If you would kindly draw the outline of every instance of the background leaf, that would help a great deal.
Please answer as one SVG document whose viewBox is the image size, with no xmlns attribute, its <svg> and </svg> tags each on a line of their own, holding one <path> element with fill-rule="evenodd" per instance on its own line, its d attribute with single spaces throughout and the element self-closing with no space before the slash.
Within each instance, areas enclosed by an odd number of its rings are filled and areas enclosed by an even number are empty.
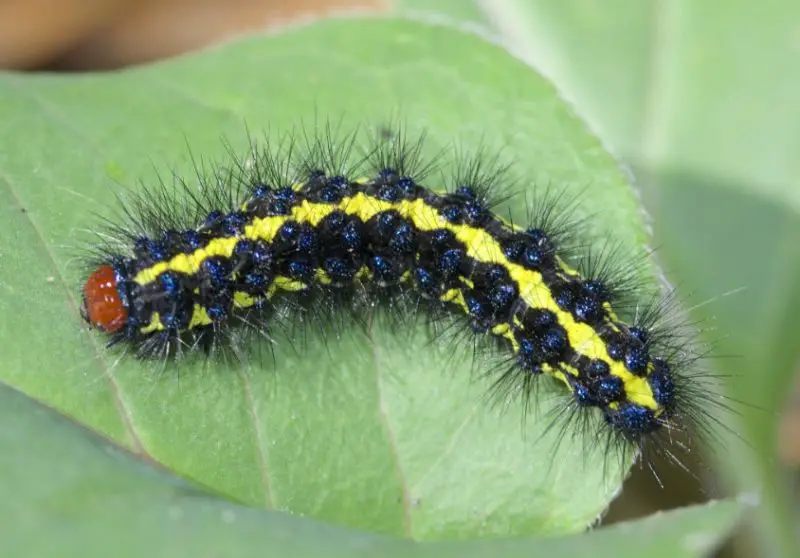
<svg viewBox="0 0 800 558">
<path fill-rule="evenodd" d="M 173 167 L 185 177 L 193 171 L 187 148 L 209 161 L 223 155 L 222 134 L 238 148 L 245 147 L 245 123 L 253 131 L 283 132 L 320 114 L 375 126 L 400 113 L 412 128 L 427 126 L 434 146 L 458 138 L 467 148 L 483 137 L 519 161 L 523 191 L 548 182 L 582 194 L 598 218 L 591 220 L 595 246 L 608 237 L 640 249 L 646 237 L 637 200 L 612 159 L 565 108 L 550 85 L 500 48 L 469 34 L 438 26 L 390 20 L 326 21 L 269 37 L 256 38 L 163 63 L 117 73 L 62 76 L 4 74 L 0 79 L 0 120 L 7 143 L 0 156 L 0 178 L 7 215 L 0 230 L 9 243 L 2 259 L 3 314 L 16 317 L 0 326 L 5 348 L 2 381 L 76 419 L 135 452 L 245 504 L 280 509 L 381 533 L 409 535 L 420 539 L 576 532 L 595 520 L 619 488 L 617 461 L 600 454 L 587 456 L 580 438 L 565 441 L 555 453 L 553 433 L 534 445 L 547 422 L 532 416 L 523 438 L 517 406 L 504 415 L 490 410 L 480 401 L 486 387 L 466 381 L 472 347 L 427 347 L 420 331 L 410 332 L 410 340 L 379 327 L 370 343 L 357 331 L 343 331 L 343 339 L 325 345 L 313 337 L 299 357 L 284 344 L 277 349 L 277 369 L 268 363 L 245 370 L 190 366 L 167 372 L 104 352 L 97 335 L 81 333 L 76 294 L 84 277 L 71 249 L 82 245 L 81 229 L 92 228 L 91 211 L 104 212 L 113 200 L 111 177 L 127 185 L 153 180 Z M 524 207 L 514 204 L 517 220 L 525 217 Z"/>
</svg>

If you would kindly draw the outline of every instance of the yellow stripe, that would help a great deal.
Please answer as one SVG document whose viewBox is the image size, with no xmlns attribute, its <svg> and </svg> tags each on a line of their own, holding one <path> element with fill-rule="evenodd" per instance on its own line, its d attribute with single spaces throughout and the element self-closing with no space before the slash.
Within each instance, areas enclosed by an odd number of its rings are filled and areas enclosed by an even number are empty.
<svg viewBox="0 0 800 558">
<path fill-rule="evenodd" d="M 141 285 L 146 285 L 168 270 L 191 275 L 198 272 L 203 261 L 214 256 L 229 258 L 240 239 L 272 241 L 283 224 L 290 220 L 315 226 L 332 213 L 340 210 L 365 222 L 379 213 L 393 209 L 412 223 L 418 231 L 429 231 L 440 229 L 450 230 L 467 249 L 467 256 L 481 263 L 502 265 L 519 288 L 520 296 L 529 307 L 548 310 L 554 313 L 567 334 L 570 345 L 577 354 L 607 362 L 612 374 L 622 379 L 629 401 L 660 411 L 646 378 L 633 375 L 621 363 L 610 358 L 605 344 L 596 331 L 588 324 L 577 322 L 570 313 L 560 309 L 540 273 L 508 260 L 504 254 L 501 245 L 485 230 L 467 225 L 450 223 L 434 208 L 421 199 L 391 202 L 374 198 L 360 192 L 353 196 L 344 198 L 337 204 L 312 203 L 306 200 L 292 207 L 289 215 L 257 218 L 245 227 L 242 235 L 212 239 L 206 246 L 188 254 L 181 254 L 165 262 L 160 262 L 139 272 L 133 280 Z M 204 310 L 196 306 L 191 327 L 211 323 Z M 276 290 L 298 290 L 303 285 L 286 278 L 275 278 L 285 282 L 273 285 Z M 578 275 L 576 271 L 559 259 L 558 263 L 565 274 Z M 460 307 L 466 308 L 462 295 L 448 294 Z M 159 324 L 151 323 L 142 333 L 159 329 Z M 362 278 L 370 275 L 364 267 L 357 275 Z M 575 368 L 565 367 L 569 374 L 577 375 Z M 561 372 L 555 371 L 551 373 L 557 377 Z"/>
</svg>

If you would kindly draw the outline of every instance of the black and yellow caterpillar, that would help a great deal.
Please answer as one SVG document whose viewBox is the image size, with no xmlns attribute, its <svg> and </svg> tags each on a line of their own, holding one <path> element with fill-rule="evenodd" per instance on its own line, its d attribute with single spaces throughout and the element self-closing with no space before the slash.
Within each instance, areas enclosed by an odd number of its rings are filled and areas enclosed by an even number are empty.
<svg viewBox="0 0 800 558">
<path fill-rule="evenodd" d="M 169 347 L 209 346 L 235 324 L 252 324 L 256 316 L 268 322 L 278 299 L 302 299 L 313 305 L 347 292 L 375 302 L 399 288 L 438 308 L 462 314 L 476 333 L 493 335 L 513 356 L 513 374 L 527 384 L 540 375 L 549 375 L 568 387 L 577 408 L 599 408 L 615 436 L 638 443 L 650 433 L 678 427 L 687 395 L 670 355 L 659 355 L 648 324 L 627 324 L 614 311 L 617 292 L 601 278 L 584 276 L 565 262 L 555 233 L 543 222 L 524 229 L 496 215 L 487 199 L 485 176 L 474 172 L 445 191 L 430 190 L 408 164 L 407 150 L 416 152 L 419 145 L 380 151 L 370 172 L 348 177 L 336 164 L 304 164 L 289 177 L 265 153 L 266 163 L 219 174 L 193 195 L 198 222 L 169 205 L 169 196 L 153 196 L 138 206 L 137 227 L 115 227 L 116 236 L 128 248 L 104 247 L 83 289 L 83 315 L 88 322 L 112 336 L 111 344 L 126 341 L 135 344 L 139 356 L 165 355 Z M 226 208 L 219 188 L 243 189 L 242 197 Z"/>
</svg>

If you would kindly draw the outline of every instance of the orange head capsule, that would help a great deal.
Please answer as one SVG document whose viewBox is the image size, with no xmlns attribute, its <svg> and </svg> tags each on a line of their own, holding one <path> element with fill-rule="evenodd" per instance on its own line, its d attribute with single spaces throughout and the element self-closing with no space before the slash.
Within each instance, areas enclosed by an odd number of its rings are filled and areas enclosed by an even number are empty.
<svg viewBox="0 0 800 558">
<path fill-rule="evenodd" d="M 103 265 L 94 271 L 87 280 L 83 290 L 83 301 L 81 311 L 83 318 L 93 326 L 107 333 L 114 333 L 122 329 L 128 319 L 128 311 L 124 305 L 117 289 L 116 274 L 111 266 Z"/>
</svg>

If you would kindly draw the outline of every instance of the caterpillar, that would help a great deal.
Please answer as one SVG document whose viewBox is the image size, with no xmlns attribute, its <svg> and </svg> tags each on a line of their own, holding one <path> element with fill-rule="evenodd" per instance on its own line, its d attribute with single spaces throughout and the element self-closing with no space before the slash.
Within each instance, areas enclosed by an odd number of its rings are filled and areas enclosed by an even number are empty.
<svg viewBox="0 0 800 558">
<path fill-rule="evenodd" d="M 169 360 L 197 352 L 241 356 L 253 334 L 269 338 L 271 329 L 286 323 L 322 322 L 342 311 L 361 321 L 377 308 L 388 308 L 400 316 L 421 313 L 435 321 L 447 316 L 461 320 L 465 330 L 506 354 L 503 367 L 484 373 L 495 374 L 493 389 L 529 397 L 541 378 L 552 378 L 569 395 L 564 410 L 571 418 L 597 412 L 607 441 L 642 452 L 649 444 L 680 464 L 664 441 L 698 426 L 711 414 L 700 405 L 705 387 L 688 372 L 697 356 L 661 324 L 663 304 L 642 301 L 620 271 L 619 252 L 575 266 L 569 218 L 559 211 L 556 195 L 531 212 L 531 221 L 521 226 L 497 212 L 509 167 L 483 155 L 456 157 L 453 173 L 432 184 L 442 157 L 424 158 L 425 134 L 412 139 L 403 128 L 374 136 L 355 158 L 358 129 L 336 140 L 329 131 L 306 139 L 300 150 L 294 136 L 276 146 L 251 144 L 249 157 L 199 173 L 196 183 L 180 179 L 173 187 L 162 181 L 128 197 L 117 219 L 105 219 L 100 242 L 93 246 L 82 294 L 81 315 L 88 324 L 109 337 L 108 346 L 125 345 L 137 358 Z"/>
</svg>

